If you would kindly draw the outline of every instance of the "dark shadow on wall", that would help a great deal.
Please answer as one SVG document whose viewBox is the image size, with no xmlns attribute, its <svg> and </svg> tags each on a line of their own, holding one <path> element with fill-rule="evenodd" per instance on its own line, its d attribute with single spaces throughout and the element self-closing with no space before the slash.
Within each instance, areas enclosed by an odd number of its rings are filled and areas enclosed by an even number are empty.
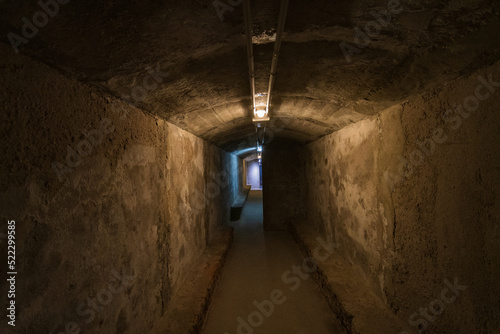
<svg viewBox="0 0 500 334">
<path fill-rule="evenodd" d="M 301 171 L 304 171 L 303 164 L 300 158 L 299 151 L 300 144 L 293 142 L 280 139 L 276 139 L 264 147 L 262 159 L 263 197 L 264 227 L 267 230 L 285 230 L 287 225 L 297 220 L 305 219 L 305 211 L 303 206 L 305 193 L 305 177 Z"/>
</svg>

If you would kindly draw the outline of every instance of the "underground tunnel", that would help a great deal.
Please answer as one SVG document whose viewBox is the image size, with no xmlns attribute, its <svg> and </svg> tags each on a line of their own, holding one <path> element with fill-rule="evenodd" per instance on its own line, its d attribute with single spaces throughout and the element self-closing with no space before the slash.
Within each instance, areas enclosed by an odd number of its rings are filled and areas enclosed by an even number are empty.
<svg viewBox="0 0 500 334">
<path fill-rule="evenodd" d="M 413 334 L 500 333 L 500 113 L 500 2 L 492 0 L 309 0 L 235 0 L 137 1 L 1 0 L 0 5 L 0 126 L 1 132 L 0 225 L 0 256 L 1 334 L 158 333 L 247 334 L 302 333 Z"/>
</svg>

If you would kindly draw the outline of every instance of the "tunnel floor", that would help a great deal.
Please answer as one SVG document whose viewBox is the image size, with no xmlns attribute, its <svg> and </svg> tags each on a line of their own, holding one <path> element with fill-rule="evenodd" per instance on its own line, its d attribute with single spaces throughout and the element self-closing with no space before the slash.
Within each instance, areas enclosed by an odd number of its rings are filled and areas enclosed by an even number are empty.
<svg viewBox="0 0 500 334">
<path fill-rule="evenodd" d="M 241 219 L 234 223 L 234 241 L 213 298 L 203 334 L 263 333 L 316 333 L 344 333 L 343 329 L 328 306 L 313 278 L 288 272 L 295 265 L 300 266 L 304 258 L 291 234 L 287 232 L 271 231 L 263 231 L 262 195 L 252 192 L 243 210 Z M 281 277 L 287 272 L 285 281 Z"/>
</svg>

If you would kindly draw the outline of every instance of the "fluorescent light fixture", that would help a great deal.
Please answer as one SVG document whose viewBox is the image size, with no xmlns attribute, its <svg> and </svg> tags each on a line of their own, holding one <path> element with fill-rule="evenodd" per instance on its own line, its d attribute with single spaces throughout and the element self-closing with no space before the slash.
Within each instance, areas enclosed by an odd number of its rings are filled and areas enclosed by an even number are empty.
<svg viewBox="0 0 500 334">
<path fill-rule="evenodd" d="M 257 111 L 256 109 L 256 116 L 259 118 L 264 118 L 265 114 L 266 116 L 266 111 L 262 109 L 258 109 Z"/>
<path fill-rule="evenodd" d="M 260 122 L 269 121 L 268 112 L 265 106 L 260 106 L 255 109 L 254 108 L 254 113 L 253 122 Z"/>
<path fill-rule="evenodd" d="M 259 145 L 257 148 L 258 153 L 259 152 L 262 152 L 262 146 Z"/>
</svg>

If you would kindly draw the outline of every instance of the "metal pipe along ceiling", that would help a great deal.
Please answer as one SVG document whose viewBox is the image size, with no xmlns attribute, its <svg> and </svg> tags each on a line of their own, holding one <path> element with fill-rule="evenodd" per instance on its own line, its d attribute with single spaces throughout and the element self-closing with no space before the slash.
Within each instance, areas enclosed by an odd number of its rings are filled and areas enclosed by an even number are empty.
<svg viewBox="0 0 500 334">
<path fill-rule="evenodd" d="M 274 82 L 275 77 L 277 68 L 278 60 L 281 44 L 284 28 L 287 12 L 288 5 L 289 1 L 287 0 L 282 0 L 281 3 L 279 18 L 278 26 L 275 44 L 272 62 L 271 67 L 269 82 L 266 108 L 269 113 L 269 110 L 271 99 Z"/>
<path fill-rule="evenodd" d="M 255 74 L 254 61 L 253 48 L 253 44 L 252 40 L 253 34 L 251 26 L 250 4 L 250 0 L 244 0 L 244 12 L 245 30 L 247 46 L 247 53 L 249 72 L 250 83 L 252 99 L 252 114 L 256 107 L 255 102 Z"/>
</svg>

